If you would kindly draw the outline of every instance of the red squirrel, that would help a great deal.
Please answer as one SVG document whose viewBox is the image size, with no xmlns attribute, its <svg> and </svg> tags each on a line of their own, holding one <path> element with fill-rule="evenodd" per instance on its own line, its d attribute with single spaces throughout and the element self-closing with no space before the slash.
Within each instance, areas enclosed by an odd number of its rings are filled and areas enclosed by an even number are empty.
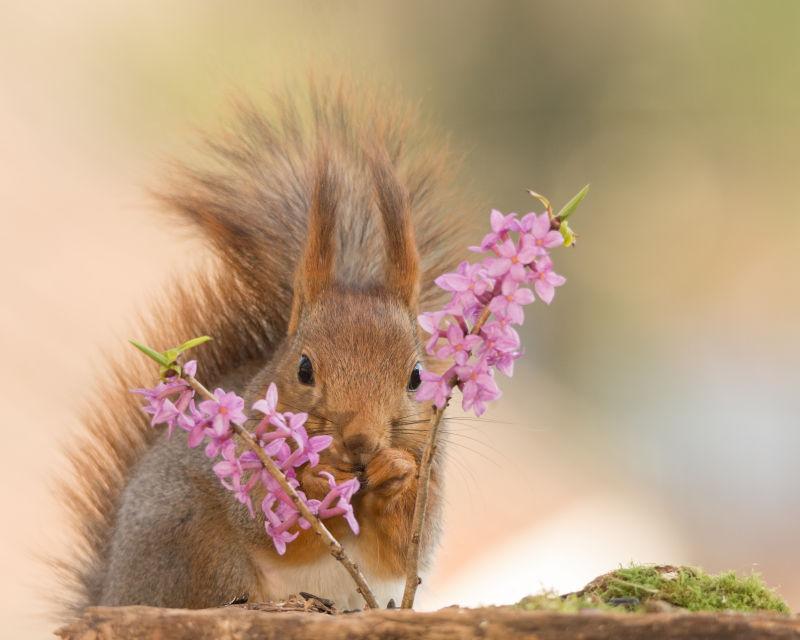
<svg viewBox="0 0 800 640">
<path fill-rule="evenodd" d="M 466 243 L 451 174 L 453 160 L 444 146 L 399 102 L 341 82 L 312 86 L 306 98 L 276 98 L 271 111 L 240 105 L 234 124 L 224 134 L 206 139 L 207 162 L 176 166 L 159 197 L 168 210 L 199 230 L 218 258 L 213 273 L 197 273 L 174 284 L 143 333 L 149 345 L 165 349 L 191 337 L 208 334 L 215 340 L 197 349 L 200 380 L 244 395 L 248 407 L 276 382 L 282 410 L 307 411 L 309 434 L 326 433 L 335 439 L 317 467 L 301 473 L 301 487 L 309 497 L 321 498 L 328 484 L 317 472 L 327 470 L 341 480 L 357 476 L 362 485 L 353 502 L 361 531 L 356 537 L 339 518 L 327 523 L 366 576 L 382 606 L 401 595 L 417 485 L 417 469 L 427 435 L 430 406 L 414 399 L 420 368 L 438 366 L 426 356 L 416 316 L 443 303 L 433 278 L 455 266 Z M 311 532 L 304 532 L 281 557 L 275 551 L 260 519 L 252 520 L 246 510 L 221 487 L 201 449 L 188 449 L 183 432 L 167 435 L 150 427 L 130 389 L 152 383 L 155 371 L 134 355 L 116 361 L 85 418 L 86 436 L 71 452 L 76 479 L 64 491 L 79 536 L 72 558 L 63 563 L 73 590 L 70 607 L 76 612 L 89 605 L 146 605 L 194 608 L 224 605 L 236 599 L 277 600 L 302 590 L 333 600 L 342 609 L 364 606 L 350 578 Z M 442 483 L 441 452 L 434 462 L 426 530 L 422 542 L 422 566 L 426 568 L 440 528 Z"/>
</svg>

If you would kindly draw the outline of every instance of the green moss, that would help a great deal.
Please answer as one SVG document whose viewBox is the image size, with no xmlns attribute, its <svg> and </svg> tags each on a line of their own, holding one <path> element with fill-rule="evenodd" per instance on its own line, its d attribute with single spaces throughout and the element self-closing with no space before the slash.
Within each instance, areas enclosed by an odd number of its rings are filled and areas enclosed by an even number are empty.
<svg viewBox="0 0 800 640">
<path fill-rule="evenodd" d="M 562 597 L 553 593 L 542 593 L 542 594 L 527 596 L 520 601 L 514 606 L 531 611 L 555 611 L 565 613 L 576 613 L 582 610 L 587 609 L 614 610 L 614 608 L 608 605 L 595 596 L 580 596 L 576 594 L 572 594 Z"/>
<path fill-rule="evenodd" d="M 724 610 L 789 612 L 788 608 L 778 595 L 768 588 L 757 574 L 738 577 L 733 571 L 711 576 L 698 568 L 645 565 L 632 565 L 599 577 L 579 592 L 562 597 L 545 594 L 527 597 L 516 605 L 527 610 L 545 610 L 570 612 L 588 608 L 610 608 L 608 603 L 614 599 L 636 599 L 643 605 L 648 601 L 659 601 L 691 611 L 719 611 Z M 640 612 L 644 607 L 636 607 Z"/>
</svg>

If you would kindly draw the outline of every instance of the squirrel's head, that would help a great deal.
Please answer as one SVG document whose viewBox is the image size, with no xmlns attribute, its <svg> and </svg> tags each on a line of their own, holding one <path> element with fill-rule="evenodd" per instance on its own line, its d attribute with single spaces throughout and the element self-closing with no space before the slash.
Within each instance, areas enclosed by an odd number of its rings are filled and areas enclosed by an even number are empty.
<svg viewBox="0 0 800 640">
<path fill-rule="evenodd" d="M 335 243 L 337 187 L 328 162 L 319 160 L 309 209 L 307 243 L 295 273 L 292 309 L 286 336 L 258 383 L 264 389 L 269 375 L 278 385 L 281 410 L 308 413 L 307 431 L 332 435 L 334 442 L 322 457 L 324 462 L 345 471 L 359 473 L 382 448 L 402 447 L 418 458 L 425 436 L 430 407 L 415 400 L 415 392 L 420 384 L 420 369 L 424 355 L 417 323 L 420 269 L 408 198 L 385 157 L 370 162 L 384 234 L 386 252 L 384 285 L 364 290 L 355 290 L 338 284 L 335 275 Z"/>
</svg>

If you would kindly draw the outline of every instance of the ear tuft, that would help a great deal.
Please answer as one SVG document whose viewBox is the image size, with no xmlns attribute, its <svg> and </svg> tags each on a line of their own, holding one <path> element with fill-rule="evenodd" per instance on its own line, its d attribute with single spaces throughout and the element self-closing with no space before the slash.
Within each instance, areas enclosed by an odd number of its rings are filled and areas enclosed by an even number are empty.
<svg viewBox="0 0 800 640">
<path fill-rule="evenodd" d="M 387 288 L 399 297 L 409 309 L 416 313 L 420 287 L 420 277 L 419 256 L 415 240 L 408 192 L 398 180 L 390 158 L 383 149 L 373 154 L 368 154 L 370 168 L 374 182 L 377 204 L 382 216 L 386 243 L 386 270 Z"/>
<path fill-rule="evenodd" d="M 339 197 L 338 184 L 334 173 L 329 151 L 325 146 L 318 148 L 312 176 L 311 195 L 308 212 L 308 224 L 306 245 L 295 274 L 292 310 L 288 330 L 289 335 L 296 331 L 302 309 L 316 301 L 322 293 L 333 285 L 335 274 L 335 248 L 336 210 Z"/>
</svg>

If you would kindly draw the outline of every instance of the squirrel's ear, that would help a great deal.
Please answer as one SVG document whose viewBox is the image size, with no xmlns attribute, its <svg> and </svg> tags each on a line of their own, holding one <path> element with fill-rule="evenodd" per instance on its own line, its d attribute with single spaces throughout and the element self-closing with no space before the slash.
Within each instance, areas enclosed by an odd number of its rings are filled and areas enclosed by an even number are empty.
<svg viewBox="0 0 800 640">
<path fill-rule="evenodd" d="M 409 197 L 406 189 L 398 180 L 391 162 L 385 151 L 369 155 L 369 162 L 374 182 L 377 202 L 383 221 L 386 244 L 386 269 L 387 287 L 401 299 L 412 311 L 416 312 L 420 288 L 420 277 L 419 256 L 415 240 Z"/>
<path fill-rule="evenodd" d="M 311 197 L 308 214 L 308 225 L 306 245 L 294 277 L 294 288 L 291 314 L 288 329 L 288 334 L 293 334 L 297 328 L 302 308 L 314 302 L 322 292 L 333 284 L 335 264 L 335 225 L 338 196 L 338 186 L 333 174 L 328 152 L 323 149 L 318 153 L 314 172 Z"/>
</svg>

